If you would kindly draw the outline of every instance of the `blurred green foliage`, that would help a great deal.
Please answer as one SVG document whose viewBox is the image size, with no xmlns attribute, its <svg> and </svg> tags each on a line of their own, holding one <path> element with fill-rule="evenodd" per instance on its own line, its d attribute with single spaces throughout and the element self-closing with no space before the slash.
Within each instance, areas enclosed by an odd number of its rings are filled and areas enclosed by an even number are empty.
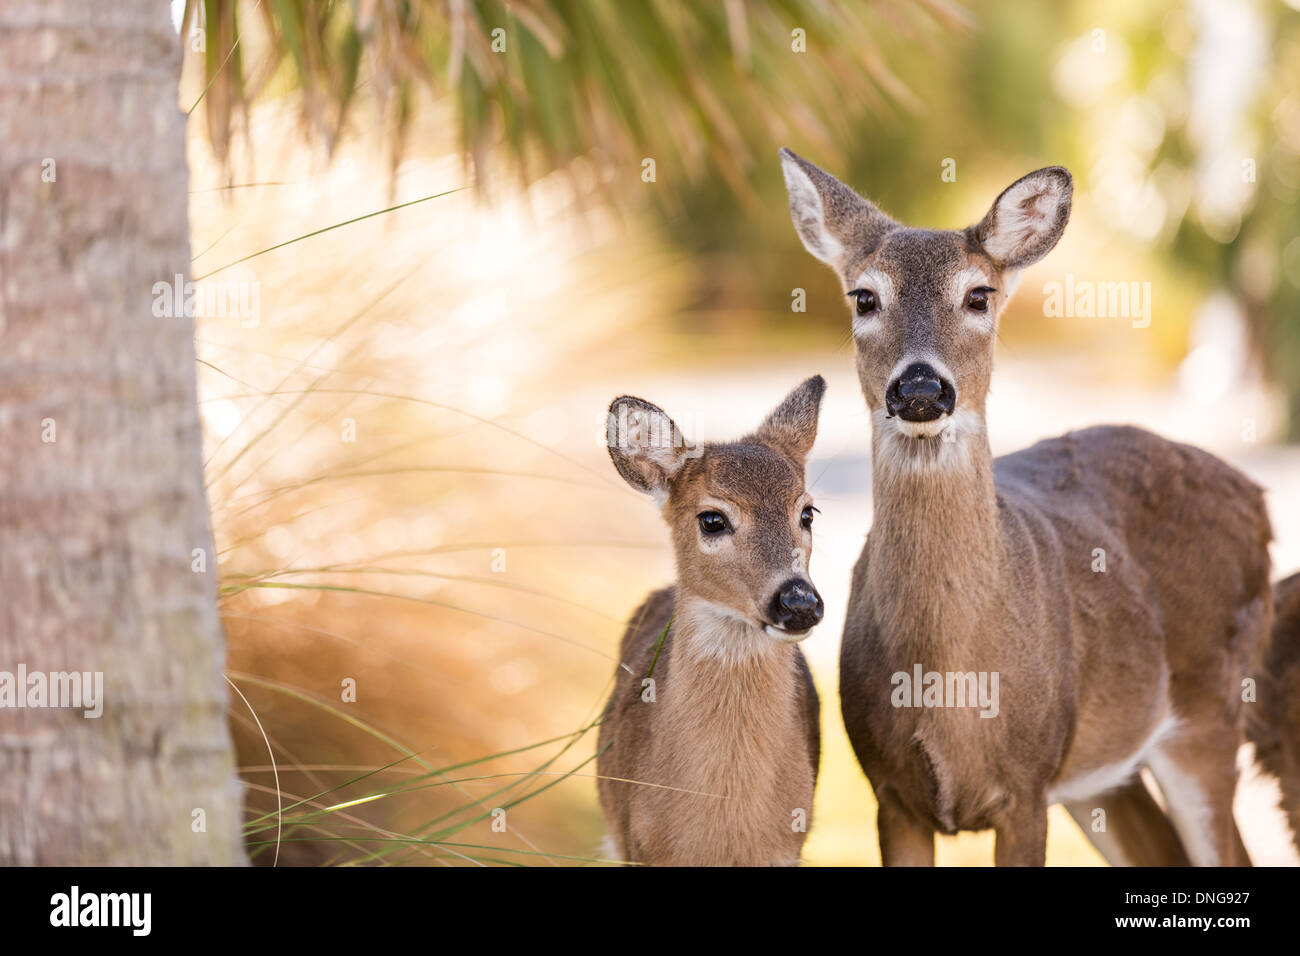
<svg viewBox="0 0 1300 956">
<path fill-rule="evenodd" d="M 206 24 L 204 115 L 212 145 L 221 157 L 255 97 L 297 86 L 306 130 L 331 148 L 353 117 L 362 92 L 382 110 L 395 163 L 420 96 L 450 104 L 460 147 L 484 197 L 492 171 L 526 184 L 556 171 L 579 177 L 613 207 L 638 209 L 693 263 L 695 292 L 678 324 L 705 333 L 730 323 L 790 334 L 790 288 L 807 288 L 810 306 L 793 332 L 841 330 L 843 309 L 819 265 L 795 253 L 775 149 L 787 144 L 867 193 L 896 218 L 950 228 L 975 220 L 1001 187 L 1034 167 L 1060 163 L 1076 174 L 1076 216 L 1100 231 L 1095 259 L 1067 267 L 1100 280 L 1155 279 L 1161 317 L 1146 346 L 1168 370 L 1186 352 L 1195 308 L 1213 291 L 1228 290 L 1246 317 L 1258 359 L 1289 396 L 1291 438 L 1300 437 L 1300 226 L 1296 203 L 1300 182 L 1300 12 L 1282 3 L 1183 4 L 1169 0 L 1069 0 L 1048 4 L 985 0 L 966 9 L 946 1 L 857 3 L 809 0 L 730 2 L 563 0 L 380 2 L 188 0 L 187 14 Z M 646 157 L 657 165 L 652 187 L 641 178 Z M 956 184 L 940 178 L 945 159 L 955 164 Z"/>
<path fill-rule="evenodd" d="M 1258 171 L 1259 191 L 1237 237 L 1220 253 L 1219 262 L 1221 280 L 1238 291 L 1274 380 L 1283 384 L 1288 402 L 1289 440 L 1300 441 L 1300 205 L 1296 205 L 1300 195 L 1300 14 L 1277 3 L 1268 8 L 1273 60 L 1263 95 L 1254 106 L 1254 121 L 1262 132 L 1262 148 Z"/>
</svg>

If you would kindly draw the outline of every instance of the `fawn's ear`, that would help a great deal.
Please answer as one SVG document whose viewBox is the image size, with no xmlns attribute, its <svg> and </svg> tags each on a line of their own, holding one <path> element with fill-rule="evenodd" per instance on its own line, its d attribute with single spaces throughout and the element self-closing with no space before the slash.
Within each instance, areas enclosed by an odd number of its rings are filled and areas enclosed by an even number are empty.
<svg viewBox="0 0 1300 956">
<path fill-rule="evenodd" d="M 856 257 L 870 252 L 895 223 L 872 204 L 833 176 L 783 147 L 780 152 L 794 226 L 805 247 L 815 257 L 839 270 L 848 266 L 844 259 L 846 253 Z"/>
<path fill-rule="evenodd" d="M 653 404 L 631 396 L 622 396 L 612 401 L 607 418 L 607 445 L 611 459 L 620 475 L 635 489 L 652 495 L 661 502 L 667 498 L 669 483 L 693 451 L 686 443 L 682 432 L 667 414 Z"/>
<path fill-rule="evenodd" d="M 819 374 L 808 379 L 791 392 L 765 420 L 752 436 L 754 440 L 780 449 L 799 462 L 804 462 L 815 441 L 821 403 L 826 387 L 825 381 Z"/>
<path fill-rule="evenodd" d="M 1058 166 L 1041 169 L 1026 175 L 1003 191 L 984 218 L 975 228 L 976 239 L 1002 269 L 1019 269 L 1038 261 L 1048 254 L 1060 239 L 1070 216 L 1072 193 L 1072 178 L 1067 169 Z"/>
</svg>

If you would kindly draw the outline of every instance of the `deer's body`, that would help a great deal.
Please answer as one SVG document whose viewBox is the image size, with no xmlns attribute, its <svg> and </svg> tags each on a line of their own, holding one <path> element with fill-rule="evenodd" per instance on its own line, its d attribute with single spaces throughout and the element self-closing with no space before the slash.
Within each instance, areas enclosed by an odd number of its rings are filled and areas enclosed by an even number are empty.
<svg viewBox="0 0 1300 956">
<path fill-rule="evenodd" d="M 876 519 L 854 575 L 841 656 L 841 696 L 846 729 L 882 806 L 940 832 L 992 828 L 1009 835 L 1032 829 L 1050 803 L 1065 802 L 1090 825 L 1093 798 L 1132 783 L 1141 765 L 1154 767 L 1165 793 L 1187 851 L 1195 862 L 1229 862 L 1224 847 L 1237 845 L 1229 814 L 1220 814 L 1218 835 L 1196 816 L 1213 804 L 1231 805 L 1235 754 L 1242 730 L 1241 678 L 1249 673 L 1268 618 L 1268 520 L 1259 488 L 1213 456 L 1133 428 L 1102 427 L 1065 435 L 990 463 L 985 440 L 973 438 L 972 455 L 941 446 L 957 463 L 906 477 L 891 472 L 891 456 L 876 452 Z M 919 664 L 935 672 L 999 671 L 999 715 L 984 719 L 974 707 L 894 708 L 891 678 Z M 916 859 L 903 847 L 898 862 L 927 859 L 924 837 Z M 1214 766 L 1222 773 L 1196 781 L 1195 768 Z"/>
<path fill-rule="evenodd" d="M 1060 166 L 1033 172 L 1003 191 L 981 223 L 956 232 L 903 227 L 811 162 L 782 153 L 794 224 L 807 249 L 836 269 L 855 308 L 853 328 L 858 376 L 872 417 L 874 522 L 854 576 L 841 653 L 841 700 L 846 729 L 878 799 L 882 858 L 886 864 L 933 864 L 935 832 L 994 828 L 998 864 L 1043 864 L 1049 804 L 1061 801 L 1111 862 L 1225 865 L 1248 862 L 1232 817 L 1236 753 L 1244 733 L 1243 679 L 1253 676 L 1272 615 L 1267 515 L 1260 490 L 1231 467 L 1204 452 L 1131 428 L 1094 428 L 1053 439 L 993 462 L 984 422 L 998 318 L 1025 268 L 1051 251 L 1068 223 L 1073 180 Z M 976 708 L 955 694 L 965 674 L 998 688 L 996 707 Z M 955 690 L 923 697 L 898 693 L 919 668 Z M 1157 778 L 1169 812 L 1163 813 L 1137 776 L 1144 766 Z"/>
<path fill-rule="evenodd" d="M 745 634 L 718 635 L 711 630 L 746 626 L 709 613 L 692 614 L 689 606 L 680 609 L 660 649 L 660 639 L 675 609 L 673 588 L 654 592 L 636 614 L 624 637 L 621 658 L 632 672 L 619 668 L 608 715 L 600 730 L 599 789 L 619 858 L 668 864 L 757 865 L 797 864 L 806 832 L 793 826 L 796 807 L 811 813 L 820 746 L 818 699 L 803 654 L 796 645 L 768 641 L 742 660 L 719 658 L 709 649 L 720 640 L 746 641 Z M 642 679 L 652 674 L 656 688 L 654 704 L 643 702 Z"/>
<path fill-rule="evenodd" d="M 1296 847 L 1300 850 L 1300 572 L 1277 583 L 1275 587 L 1275 623 L 1259 685 L 1258 704 L 1248 712 L 1248 733 L 1255 746 L 1260 764 L 1279 781 L 1282 810 L 1286 813 Z"/>
<path fill-rule="evenodd" d="M 630 862 L 664 865 L 796 865 L 810 824 L 819 755 L 818 698 L 798 643 L 822 617 L 823 605 L 807 575 L 814 509 L 804 483 L 805 459 L 813 443 L 824 381 L 814 376 L 793 392 L 753 434 L 737 442 L 684 449 L 677 426 L 657 407 L 625 395 L 610 408 L 609 447 L 616 469 L 635 488 L 654 496 L 672 533 L 677 571 L 676 587 L 653 592 L 636 614 L 625 635 L 615 685 L 599 734 L 598 791 L 616 855 Z"/>
</svg>

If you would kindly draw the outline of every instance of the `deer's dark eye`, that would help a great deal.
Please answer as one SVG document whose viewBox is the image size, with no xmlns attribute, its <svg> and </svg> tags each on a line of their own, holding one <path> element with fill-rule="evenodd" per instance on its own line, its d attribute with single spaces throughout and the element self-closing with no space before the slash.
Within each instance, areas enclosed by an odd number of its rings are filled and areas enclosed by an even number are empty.
<svg viewBox="0 0 1300 956">
<path fill-rule="evenodd" d="M 814 513 L 821 513 L 814 507 L 810 505 L 804 508 L 801 514 L 800 522 L 803 528 L 810 530 L 814 519 Z"/>
<path fill-rule="evenodd" d="M 858 315 L 865 315 L 875 311 L 879 308 L 876 296 L 873 291 L 865 289 L 858 289 L 849 293 L 849 296 L 855 297 L 855 307 Z"/>
<path fill-rule="evenodd" d="M 728 530 L 729 525 L 725 516 L 716 511 L 706 511 L 698 515 L 698 520 L 701 531 L 707 535 L 718 535 Z"/>
<path fill-rule="evenodd" d="M 991 288 L 987 287 L 979 287 L 968 292 L 965 303 L 966 307 L 974 311 L 983 313 L 987 311 L 989 304 L 989 295 L 995 291 Z"/>
</svg>

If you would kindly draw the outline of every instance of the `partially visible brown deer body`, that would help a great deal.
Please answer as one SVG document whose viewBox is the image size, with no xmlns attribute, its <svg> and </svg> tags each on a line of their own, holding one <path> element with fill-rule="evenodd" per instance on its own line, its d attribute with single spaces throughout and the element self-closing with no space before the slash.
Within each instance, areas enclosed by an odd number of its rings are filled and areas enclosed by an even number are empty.
<svg viewBox="0 0 1300 956">
<path fill-rule="evenodd" d="M 902 227 L 826 172 L 783 150 L 793 220 L 806 248 L 837 271 L 850 298 L 858 375 L 872 416 L 874 521 L 854 574 L 840 662 L 842 710 L 849 737 L 878 798 L 880 847 L 885 864 L 934 864 L 934 833 L 994 828 L 997 864 L 1044 864 L 1048 805 L 1062 801 L 1111 863 L 1248 864 L 1232 815 L 1237 749 L 1243 738 L 1242 679 L 1252 676 L 1270 622 L 1269 524 L 1260 488 L 1210 454 L 1128 427 L 1087 428 L 993 461 L 984 424 L 997 321 L 1021 270 L 1052 250 L 1069 219 L 1071 175 L 1059 166 L 1034 172 L 1004 190 L 981 223 L 961 231 L 932 231 Z M 1136 775 L 1150 767 L 1169 808 L 1167 819 Z M 992 706 L 970 706 L 976 686 L 997 694 Z"/>
<path fill-rule="evenodd" d="M 805 487 L 805 458 L 813 443 L 824 382 L 816 376 L 797 388 L 752 435 L 733 443 L 687 448 L 676 425 L 657 407 L 629 396 L 615 400 L 609 411 L 609 452 L 620 474 L 635 488 L 654 496 L 671 531 L 677 570 L 676 586 L 653 593 L 635 615 L 625 635 L 615 688 L 599 733 L 598 792 L 617 855 L 630 862 L 671 865 L 792 865 L 798 863 L 810 818 L 819 757 L 818 697 L 798 643 L 822 617 L 823 605 L 807 574 L 814 507 Z"/>
<path fill-rule="evenodd" d="M 1296 573 L 1275 584 L 1275 623 L 1258 686 L 1258 701 L 1247 713 L 1247 726 L 1250 739 L 1254 742 L 1259 763 L 1279 781 L 1282 810 L 1286 813 L 1294 845 L 1300 850 L 1300 573 Z"/>
</svg>

